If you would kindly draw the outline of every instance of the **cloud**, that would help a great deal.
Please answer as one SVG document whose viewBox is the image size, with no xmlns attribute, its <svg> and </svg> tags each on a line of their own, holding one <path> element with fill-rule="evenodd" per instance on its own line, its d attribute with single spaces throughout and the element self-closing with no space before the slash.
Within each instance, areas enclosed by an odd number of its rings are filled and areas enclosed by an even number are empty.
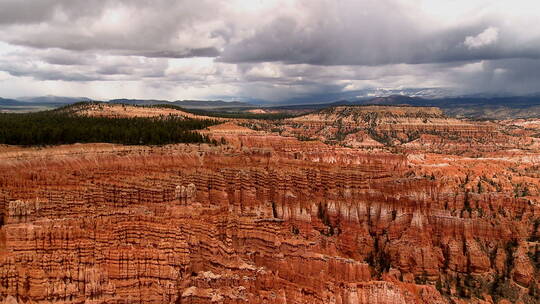
<svg viewBox="0 0 540 304">
<path fill-rule="evenodd" d="M 86 1 L 79 0 L 61 1 L 48 0 L 38 1 L 33 5 L 19 1 L 0 0 L 0 40 L 15 45 L 44 49 L 54 48 L 66 50 L 104 52 L 110 54 L 137 55 L 150 57 L 177 58 L 207 56 L 216 57 L 223 46 L 223 38 L 215 32 L 224 28 L 225 20 L 219 18 L 219 11 L 213 1 L 206 0 L 172 1 L 165 0 L 149 1 L 106 0 Z"/>
<path fill-rule="evenodd" d="M 202 57 L 217 57 L 220 53 L 218 49 L 214 47 L 208 47 L 204 48 L 188 49 L 181 51 L 151 51 L 143 52 L 135 54 L 140 56 L 156 58 L 179 58 Z"/>
<path fill-rule="evenodd" d="M 481 33 L 476 36 L 467 36 L 464 43 L 469 49 L 475 49 L 491 45 L 497 42 L 499 36 L 499 32 L 498 28 L 493 27 L 489 27 Z"/>
<path fill-rule="evenodd" d="M 41 0 L 30 3 L 17 0 L 2 0 L 0 3 L 0 24 L 9 25 L 14 25 L 37 24 L 44 22 L 48 22 L 68 15 L 72 20 L 76 20 L 80 18 L 86 18 L 99 16 L 104 10 L 106 5 L 113 1 L 94 0 L 90 6 L 86 0 L 72 0 L 68 1 L 56 0 Z"/>
<path fill-rule="evenodd" d="M 464 93 L 473 93 L 484 92 L 500 94 L 522 94 L 537 93 L 540 80 L 540 60 L 530 59 L 503 59 L 499 60 L 487 60 L 467 65 L 454 68 L 446 71 L 445 75 L 443 75 L 451 86 L 461 88 Z"/>
<path fill-rule="evenodd" d="M 20 88 L 26 87 L 31 91 L 42 90 L 44 94 L 56 94 L 86 92 L 101 96 L 179 99 L 192 98 L 264 99 L 272 102 L 318 100 L 347 96 L 354 91 L 374 87 L 446 87 L 465 92 L 492 92 L 504 90 L 521 94 L 538 90 L 540 69 L 534 69 L 540 61 L 540 30 L 535 25 L 536 13 L 540 7 L 536 1 L 522 0 L 519 6 L 502 1 L 476 0 L 435 1 L 427 0 L 236 0 L 224 1 L 202 0 L 69 0 L 44 0 L 28 2 L 16 0 L 0 0 L 0 96 L 29 95 Z"/>
<path fill-rule="evenodd" d="M 520 37 L 522 29 L 512 27 L 511 23 L 501 19 L 494 15 L 480 17 L 447 26 L 432 26 L 426 21 L 432 21 L 421 12 L 413 10 L 401 2 L 388 0 L 376 1 L 346 1 L 332 2 L 320 0 L 314 0 L 307 2 L 301 2 L 301 15 L 296 14 L 281 16 L 258 28 L 249 36 L 225 47 L 219 58 L 220 61 L 233 63 L 282 62 L 292 64 L 302 63 L 316 65 L 367 65 L 440 63 L 492 59 L 525 58 L 540 59 L 540 33 L 530 32 L 526 38 Z"/>
</svg>

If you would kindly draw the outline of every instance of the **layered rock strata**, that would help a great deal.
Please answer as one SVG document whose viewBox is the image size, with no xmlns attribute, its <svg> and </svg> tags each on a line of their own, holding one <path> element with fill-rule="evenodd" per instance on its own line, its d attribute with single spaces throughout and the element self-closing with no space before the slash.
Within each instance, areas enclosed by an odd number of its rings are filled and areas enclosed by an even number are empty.
<svg viewBox="0 0 540 304">
<path fill-rule="evenodd" d="M 228 142 L 220 146 L 184 145 L 133 148 L 110 145 L 84 145 L 39 149 L 0 148 L 0 300 L 9 303 L 52 302 L 75 303 L 462 303 L 497 303 L 503 301 L 534 303 L 539 302 L 540 226 L 538 152 L 534 150 L 501 150 L 476 158 L 453 154 L 432 154 L 411 146 L 409 151 L 393 153 L 380 149 L 355 149 L 299 140 L 264 131 L 253 131 L 228 123 L 205 131 L 211 136 Z"/>
</svg>

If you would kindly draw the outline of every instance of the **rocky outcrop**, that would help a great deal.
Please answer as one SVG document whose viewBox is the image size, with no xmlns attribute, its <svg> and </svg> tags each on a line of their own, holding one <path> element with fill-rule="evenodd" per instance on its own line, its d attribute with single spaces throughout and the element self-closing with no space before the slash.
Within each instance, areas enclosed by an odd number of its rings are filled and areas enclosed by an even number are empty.
<svg viewBox="0 0 540 304">
<path fill-rule="evenodd" d="M 430 154 L 421 149 L 391 153 L 378 147 L 348 148 L 282 136 L 270 130 L 252 130 L 229 124 L 209 128 L 208 135 L 228 142 L 219 146 L 185 145 L 138 148 L 85 145 L 0 153 L 0 213 L 3 219 L 0 234 L 0 300 L 5 302 L 126 303 L 496 303 L 504 300 L 534 304 L 539 301 L 539 176 L 537 172 L 538 154 L 533 150 L 504 150 L 482 157 L 474 158 L 452 154 Z"/>
<path fill-rule="evenodd" d="M 487 152 L 493 152 L 503 150 L 527 148 L 539 150 L 540 142 L 535 137 L 538 132 L 529 128 L 525 131 L 522 126 L 517 123 L 507 122 L 483 122 L 446 117 L 441 110 L 435 107 L 393 106 L 373 106 L 338 106 L 324 109 L 317 112 L 277 122 L 251 122 L 246 124 L 255 128 L 276 131 L 285 136 L 290 136 L 305 140 L 319 140 L 326 143 L 357 148 L 379 149 L 383 146 L 408 152 L 421 150 L 430 153 L 446 153 L 473 156 Z M 532 123 L 526 127 L 533 127 Z"/>
<path fill-rule="evenodd" d="M 195 197 L 196 191 L 196 186 L 192 183 L 191 182 L 188 186 L 178 185 L 175 189 L 175 195 L 177 199 L 181 202 L 191 202 L 194 197 Z"/>
<path fill-rule="evenodd" d="M 303 126 L 307 125 L 318 130 L 313 130 L 315 134 L 340 141 L 343 136 L 362 130 L 375 140 L 385 144 L 397 144 L 412 141 L 422 134 L 437 134 L 449 138 L 459 138 L 470 137 L 477 138 L 494 133 L 494 126 L 483 123 L 473 123 L 451 118 L 445 117 L 440 109 L 433 107 L 386 106 L 340 106 L 322 110 L 316 113 L 290 119 L 291 123 L 301 122 Z"/>
</svg>

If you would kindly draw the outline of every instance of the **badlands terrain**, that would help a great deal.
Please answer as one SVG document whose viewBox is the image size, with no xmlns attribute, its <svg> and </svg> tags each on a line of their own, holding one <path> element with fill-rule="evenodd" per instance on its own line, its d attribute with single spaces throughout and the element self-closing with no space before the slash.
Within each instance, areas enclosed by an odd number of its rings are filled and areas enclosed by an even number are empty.
<svg viewBox="0 0 540 304">
<path fill-rule="evenodd" d="M 216 140 L 217 144 L 175 144 L 160 146 L 130 146 L 100 143 L 64 145 L 45 147 L 0 146 L 0 300 L 4 303 L 366 303 L 540 303 L 540 119 L 477 121 L 448 118 L 436 107 L 375 106 L 340 106 L 281 120 L 217 119 L 216 124 L 198 132 Z M 122 105 L 72 108 L 74 115 L 143 117 L 175 115 L 187 118 L 194 114 L 168 108 L 145 108 Z"/>
</svg>

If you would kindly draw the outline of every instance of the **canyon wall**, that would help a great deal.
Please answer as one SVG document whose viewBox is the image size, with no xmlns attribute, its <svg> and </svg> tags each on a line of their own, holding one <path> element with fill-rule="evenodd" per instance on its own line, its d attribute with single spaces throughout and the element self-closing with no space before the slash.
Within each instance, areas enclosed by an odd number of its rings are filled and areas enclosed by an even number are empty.
<svg viewBox="0 0 540 304">
<path fill-rule="evenodd" d="M 454 154 L 428 153 L 414 146 L 398 153 L 379 147 L 362 149 L 334 146 L 314 141 L 305 141 L 227 123 L 204 131 L 211 136 L 226 141 L 221 145 L 173 145 L 161 147 L 129 147 L 91 144 L 49 148 L 0 148 L 0 300 L 9 303 L 378 303 L 538 303 L 540 299 L 540 225 L 538 152 L 533 150 L 502 150 L 475 157 Z"/>
</svg>

